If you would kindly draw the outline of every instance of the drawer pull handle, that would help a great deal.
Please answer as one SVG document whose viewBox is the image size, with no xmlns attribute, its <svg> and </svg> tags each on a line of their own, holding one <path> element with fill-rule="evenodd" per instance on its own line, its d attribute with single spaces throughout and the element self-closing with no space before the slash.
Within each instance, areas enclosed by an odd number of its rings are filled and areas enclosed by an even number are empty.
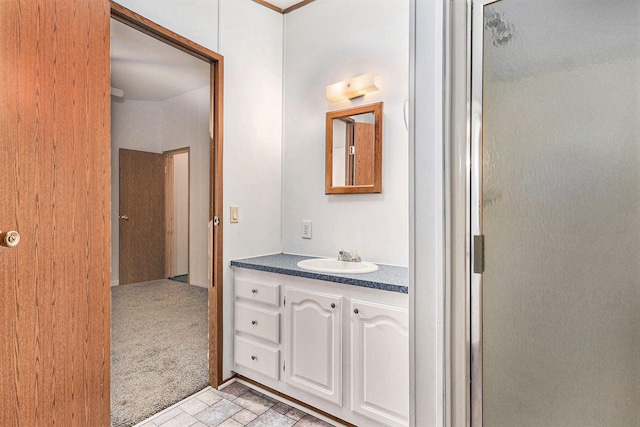
<svg viewBox="0 0 640 427">
<path fill-rule="evenodd" d="M 331 303 L 331 308 L 335 308 L 336 307 L 335 303 Z"/>
<path fill-rule="evenodd" d="M 256 325 L 257 323 L 257 321 L 256 320 L 252 320 L 251 323 L 252 325 Z"/>
<path fill-rule="evenodd" d="M 258 293 L 257 292 L 257 289 L 253 289 L 250 291 L 254 294 Z"/>
<path fill-rule="evenodd" d="M 251 360 L 255 360 L 253 361 L 257 360 L 257 357 L 254 355 L 252 355 L 251 358 Z"/>
<path fill-rule="evenodd" d="M 355 315 L 356 314 L 360 313 L 359 312 L 359 311 L 356 307 L 354 310 Z"/>
</svg>

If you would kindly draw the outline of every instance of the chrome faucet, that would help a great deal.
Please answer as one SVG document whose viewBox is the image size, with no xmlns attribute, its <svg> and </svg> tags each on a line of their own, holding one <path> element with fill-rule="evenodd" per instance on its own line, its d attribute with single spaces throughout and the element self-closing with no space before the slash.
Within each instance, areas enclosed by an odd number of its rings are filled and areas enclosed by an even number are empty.
<svg viewBox="0 0 640 427">
<path fill-rule="evenodd" d="M 353 262 L 361 262 L 361 258 L 358 254 L 357 250 L 347 251 L 341 249 L 340 251 L 339 249 L 339 254 L 337 259 L 340 261 Z"/>
</svg>

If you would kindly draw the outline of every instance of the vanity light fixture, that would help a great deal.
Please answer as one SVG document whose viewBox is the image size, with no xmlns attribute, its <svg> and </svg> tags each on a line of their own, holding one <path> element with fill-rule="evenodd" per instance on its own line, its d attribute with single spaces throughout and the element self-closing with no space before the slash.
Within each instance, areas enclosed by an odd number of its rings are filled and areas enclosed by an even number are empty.
<svg viewBox="0 0 640 427">
<path fill-rule="evenodd" d="M 363 96 L 367 93 L 379 90 L 375 81 L 378 73 L 368 73 L 337 83 L 327 86 L 326 91 L 326 97 L 331 102 L 339 102 L 348 99 L 352 99 L 358 97 Z"/>
</svg>

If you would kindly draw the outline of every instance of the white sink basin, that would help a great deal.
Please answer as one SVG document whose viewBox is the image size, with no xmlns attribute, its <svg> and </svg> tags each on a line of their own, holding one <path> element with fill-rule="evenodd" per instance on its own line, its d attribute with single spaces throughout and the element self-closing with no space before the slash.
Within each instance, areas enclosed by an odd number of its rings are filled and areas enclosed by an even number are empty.
<svg viewBox="0 0 640 427">
<path fill-rule="evenodd" d="M 367 273 L 377 271 L 379 267 L 375 264 L 370 262 L 354 262 L 340 261 L 336 259 L 326 258 L 317 258 L 313 259 L 309 259 L 303 260 L 297 263 L 297 266 L 302 269 L 315 272 L 326 273 L 347 273 L 351 274 L 360 273 Z"/>
</svg>

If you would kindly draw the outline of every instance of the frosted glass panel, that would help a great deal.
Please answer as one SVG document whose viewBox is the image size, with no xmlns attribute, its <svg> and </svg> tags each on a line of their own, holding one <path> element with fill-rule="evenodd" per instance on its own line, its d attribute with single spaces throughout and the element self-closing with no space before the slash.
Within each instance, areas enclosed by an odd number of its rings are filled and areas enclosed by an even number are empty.
<svg viewBox="0 0 640 427">
<path fill-rule="evenodd" d="M 483 226 L 486 247 L 483 286 L 483 425 L 489 427 L 538 426 L 640 426 L 640 33 L 640 1 L 503 0 L 484 7 L 483 142 Z"/>
</svg>

